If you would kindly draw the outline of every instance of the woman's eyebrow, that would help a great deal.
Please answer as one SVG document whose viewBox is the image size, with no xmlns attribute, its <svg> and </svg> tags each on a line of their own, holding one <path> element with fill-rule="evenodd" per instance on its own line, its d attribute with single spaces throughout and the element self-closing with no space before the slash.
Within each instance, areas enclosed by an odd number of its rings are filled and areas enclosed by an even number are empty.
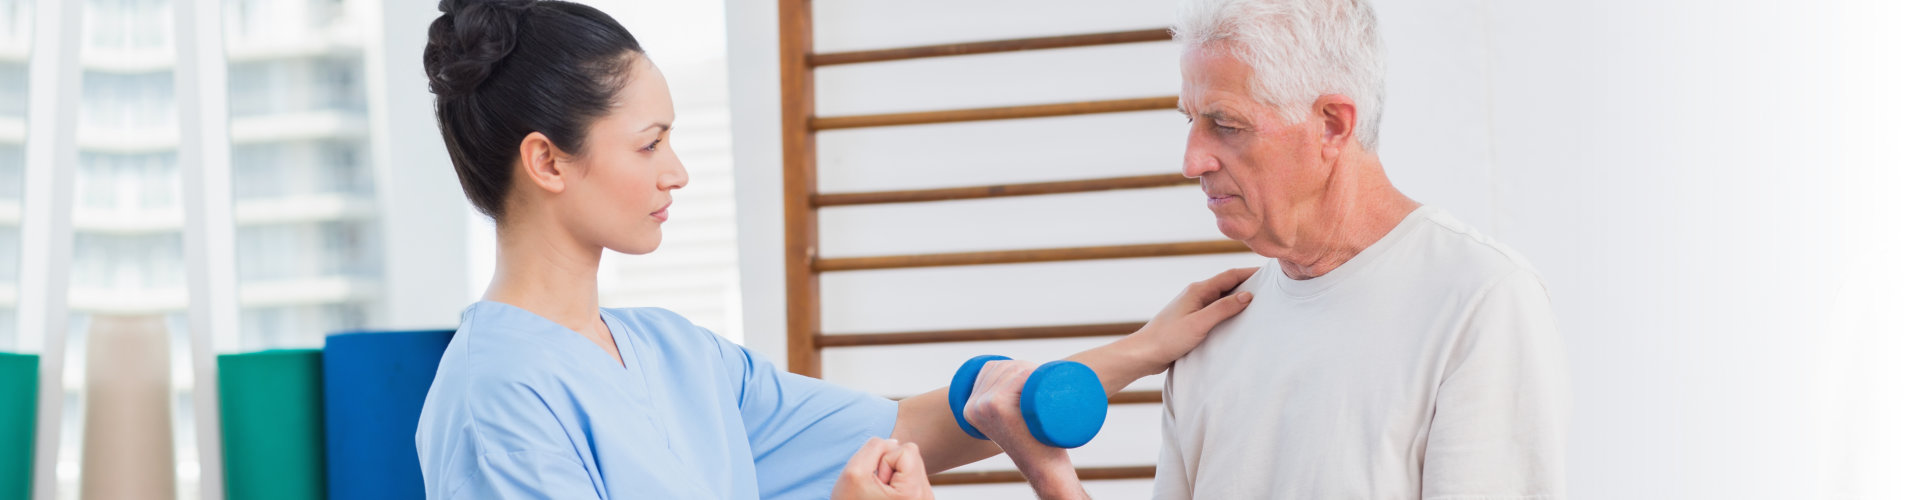
<svg viewBox="0 0 1920 500">
<path fill-rule="evenodd" d="M 671 130 L 672 125 L 668 123 L 658 123 L 658 122 L 635 132 L 637 133 L 644 133 L 650 130 L 657 128 L 664 132 Z"/>
</svg>

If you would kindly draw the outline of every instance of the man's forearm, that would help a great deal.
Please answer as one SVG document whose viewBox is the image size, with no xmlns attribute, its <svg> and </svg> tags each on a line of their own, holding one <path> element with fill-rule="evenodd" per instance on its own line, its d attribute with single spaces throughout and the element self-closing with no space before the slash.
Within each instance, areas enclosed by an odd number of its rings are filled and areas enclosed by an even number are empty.
<svg viewBox="0 0 1920 500">
<path fill-rule="evenodd" d="M 936 473 L 981 460 L 1001 453 L 1001 449 L 991 441 L 976 439 L 964 433 L 955 421 L 947 400 L 947 387 L 928 392 L 900 401 L 895 427 L 890 438 L 917 444 L 929 473 Z"/>
<path fill-rule="evenodd" d="M 1070 461 L 1065 459 L 1062 450 L 1061 459 L 1044 464 L 1036 464 L 1028 463 L 1020 457 L 1014 457 L 1016 464 L 1033 489 L 1040 500 L 1090 500 L 1078 478 L 1077 473 Z"/>
</svg>

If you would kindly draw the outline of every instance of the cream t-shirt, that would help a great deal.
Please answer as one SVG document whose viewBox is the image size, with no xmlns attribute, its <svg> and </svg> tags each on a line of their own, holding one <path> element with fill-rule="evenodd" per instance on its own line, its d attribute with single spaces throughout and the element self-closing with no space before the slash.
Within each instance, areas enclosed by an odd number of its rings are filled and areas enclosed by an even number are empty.
<svg viewBox="0 0 1920 500">
<path fill-rule="evenodd" d="M 1438 210 L 1424 206 L 1411 213 L 1387 235 L 1333 271 L 1311 280 L 1291 280 L 1271 260 L 1240 287 L 1256 294 L 1246 311 L 1217 327 L 1205 342 L 1170 368 L 1164 390 L 1163 443 L 1155 484 L 1156 499 L 1419 499 L 1426 500 L 1555 499 L 1564 497 L 1564 458 L 1570 401 L 1567 358 L 1541 278 L 1518 255 Z"/>
</svg>

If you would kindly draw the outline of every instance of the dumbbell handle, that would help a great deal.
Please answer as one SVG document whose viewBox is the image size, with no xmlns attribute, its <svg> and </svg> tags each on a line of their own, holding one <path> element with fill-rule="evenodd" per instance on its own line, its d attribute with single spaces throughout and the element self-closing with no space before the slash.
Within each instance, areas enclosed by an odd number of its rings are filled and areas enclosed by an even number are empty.
<svg viewBox="0 0 1920 500">
<path fill-rule="evenodd" d="M 1080 446 L 1091 440 L 1103 425 L 1107 409 L 1106 393 L 1097 375 L 1085 364 L 1069 361 L 1053 361 L 1036 368 L 1023 385 L 1020 402 L 1023 419 L 1032 435 L 1041 443 L 1052 447 L 1071 448 Z M 948 393 L 949 405 L 959 427 L 970 436 L 983 440 L 988 438 L 966 420 L 963 410 L 972 392 L 979 373 L 987 362 L 1012 359 L 996 355 L 983 355 L 967 360 L 956 372 Z"/>
</svg>

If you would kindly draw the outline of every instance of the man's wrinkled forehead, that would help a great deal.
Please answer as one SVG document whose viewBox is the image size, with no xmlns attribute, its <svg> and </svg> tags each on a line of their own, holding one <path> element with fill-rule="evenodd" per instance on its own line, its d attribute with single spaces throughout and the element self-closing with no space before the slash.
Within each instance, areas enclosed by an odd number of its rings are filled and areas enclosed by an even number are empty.
<svg viewBox="0 0 1920 500">
<path fill-rule="evenodd" d="M 1187 117 L 1229 115 L 1244 115 L 1244 107 L 1249 104 L 1250 98 L 1247 87 L 1251 70 L 1227 50 L 1214 44 L 1194 48 L 1185 52 L 1181 59 L 1182 84 L 1176 109 Z"/>
</svg>

